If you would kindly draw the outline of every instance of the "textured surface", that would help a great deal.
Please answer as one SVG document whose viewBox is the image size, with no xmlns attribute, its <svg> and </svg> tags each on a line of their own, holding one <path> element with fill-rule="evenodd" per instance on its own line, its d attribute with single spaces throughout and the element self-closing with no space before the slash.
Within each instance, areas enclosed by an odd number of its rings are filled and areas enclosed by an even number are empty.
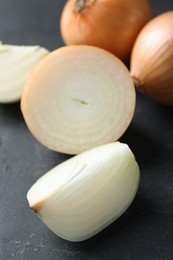
<svg viewBox="0 0 173 260">
<path fill-rule="evenodd" d="M 57 237 L 47 229 L 28 207 L 26 199 L 26 193 L 30 187 L 41 175 L 54 166 L 68 158 L 68 156 L 52 152 L 43 147 L 31 136 L 26 127 L 21 114 L 19 104 L 11 105 L 0 105 L 0 226 L 0 259 L 28 260 L 33 259 L 43 260 L 48 259 L 68 260 L 91 259 L 95 260 L 106 259 L 150 260 L 173 259 L 173 150 L 173 108 L 164 107 L 139 95 L 134 119 L 130 127 L 121 140 L 128 143 L 135 154 L 141 169 L 141 182 L 137 197 L 129 209 L 119 220 L 95 237 L 82 243 L 70 243 Z M 58 31 L 58 25 L 60 12 L 65 1 L 55 0 L 50 1 L 42 0 L 33 1 L 11 0 L 0 0 L 0 40 L 7 43 L 16 44 L 40 44 L 52 50 L 63 44 Z M 173 8 L 173 0 L 156 0 L 152 2 L 154 15 Z"/>
</svg>

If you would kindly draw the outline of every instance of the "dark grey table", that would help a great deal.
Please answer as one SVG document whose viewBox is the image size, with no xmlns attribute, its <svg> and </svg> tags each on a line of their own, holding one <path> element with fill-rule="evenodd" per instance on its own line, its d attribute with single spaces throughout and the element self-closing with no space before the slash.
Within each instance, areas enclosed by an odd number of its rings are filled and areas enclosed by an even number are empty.
<svg viewBox="0 0 173 260">
<path fill-rule="evenodd" d="M 138 95 L 136 113 L 130 127 L 120 140 L 128 143 L 134 152 L 141 169 L 141 183 L 136 198 L 131 206 L 121 218 L 95 237 L 82 243 L 70 243 L 59 238 L 46 228 L 29 208 L 26 199 L 26 194 L 31 185 L 44 173 L 67 158 L 68 156 L 49 151 L 37 142 L 28 131 L 22 117 L 19 104 L 9 105 L 0 105 L 0 260 L 10 259 L 21 260 L 68 259 L 72 260 L 87 259 L 100 260 L 105 259 L 150 260 L 173 259 L 173 108 L 165 107 Z M 0 0 L 0 38 L 4 43 L 19 44 L 39 44 L 52 50 L 63 45 L 59 31 L 59 20 L 62 7 L 65 1 L 61 0 L 32 0 L 28 1 L 20 0 Z M 165 11 L 173 9 L 173 0 L 152 0 L 151 4 L 155 15 Z"/>
</svg>

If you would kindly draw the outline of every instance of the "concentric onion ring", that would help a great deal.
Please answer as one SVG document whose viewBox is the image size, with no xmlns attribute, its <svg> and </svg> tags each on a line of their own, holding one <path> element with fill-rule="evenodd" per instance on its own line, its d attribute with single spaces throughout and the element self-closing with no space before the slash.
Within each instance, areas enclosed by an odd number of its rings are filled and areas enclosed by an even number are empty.
<svg viewBox="0 0 173 260">
<path fill-rule="evenodd" d="M 21 108 L 26 122 L 33 135 L 45 146 L 55 151 L 72 154 L 77 154 L 85 150 L 107 143 L 115 141 L 124 133 L 131 121 L 134 113 L 135 105 L 135 91 L 133 83 L 128 71 L 122 62 L 114 56 L 106 51 L 95 47 L 87 46 L 67 46 L 59 49 L 46 56 L 38 65 L 27 82 L 22 97 Z"/>
</svg>

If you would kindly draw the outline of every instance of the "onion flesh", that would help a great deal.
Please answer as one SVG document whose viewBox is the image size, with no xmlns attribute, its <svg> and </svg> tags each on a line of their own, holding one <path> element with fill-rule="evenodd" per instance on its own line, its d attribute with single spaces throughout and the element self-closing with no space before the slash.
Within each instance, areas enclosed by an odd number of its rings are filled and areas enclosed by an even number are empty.
<svg viewBox="0 0 173 260">
<path fill-rule="evenodd" d="M 42 57 L 49 53 L 47 49 L 37 46 L 22 46 L 8 45 L 0 44 L 0 72 L 1 70 L 0 77 L 0 103 L 9 103 L 19 101 L 21 97 L 23 88 L 26 81 L 31 72 L 34 67 Z"/>
<path fill-rule="evenodd" d="M 21 106 L 24 118 L 32 134 L 45 146 L 55 151 L 72 154 L 77 154 L 90 148 L 115 141 L 120 138 L 129 125 L 133 117 L 135 106 L 135 101 L 136 95 L 134 85 L 128 71 L 122 62 L 113 55 L 99 48 L 88 46 L 67 46 L 59 49 L 46 56 L 38 65 L 33 72 L 26 84 L 23 92 Z"/>
<path fill-rule="evenodd" d="M 138 188 L 140 175 L 138 166 L 136 162 L 133 154 L 127 145 L 118 142 L 98 147 L 76 156 L 68 160 L 54 168 L 46 174 L 41 177 L 31 188 L 26 195 L 30 206 L 38 215 L 45 224 L 57 235 L 65 239 L 72 241 L 81 241 L 89 238 L 99 232 L 114 221 L 129 207 L 134 198 Z"/>
</svg>

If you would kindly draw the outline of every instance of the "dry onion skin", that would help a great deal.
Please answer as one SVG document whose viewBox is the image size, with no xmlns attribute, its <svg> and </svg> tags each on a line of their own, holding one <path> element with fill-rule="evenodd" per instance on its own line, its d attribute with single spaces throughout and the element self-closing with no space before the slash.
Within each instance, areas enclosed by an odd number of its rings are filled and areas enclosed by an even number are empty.
<svg viewBox="0 0 173 260">
<path fill-rule="evenodd" d="M 28 80 L 25 86 L 22 97 L 21 107 L 25 121 L 33 135 L 44 145 L 50 149 L 56 151 L 69 154 L 77 154 L 81 152 L 100 145 L 113 142 L 119 139 L 128 127 L 133 117 L 135 107 L 136 95 L 134 85 L 127 69 L 123 63 L 113 55 L 106 51 L 96 47 L 88 46 L 69 46 L 58 49 L 46 56 L 37 66 Z"/>
<path fill-rule="evenodd" d="M 101 146 L 75 156 L 54 168 L 40 178 L 30 189 L 27 194 L 27 198 L 30 206 L 37 214 L 44 223 L 57 235 L 69 241 L 82 241 L 91 237 L 101 231 L 124 213 L 135 197 L 139 184 L 140 174 L 138 165 L 132 152 L 126 144 L 118 142 Z"/>
<path fill-rule="evenodd" d="M 22 93 L 23 88 L 26 81 L 31 72 L 35 66 L 44 56 L 48 54 L 48 50 L 42 47 L 36 46 L 18 46 L 12 45 L 0 44 L 0 103 L 10 103 L 15 102 L 20 100 Z"/>
<path fill-rule="evenodd" d="M 131 74 L 138 89 L 144 94 L 154 99 L 163 104 L 173 106 L 173 11 L 171 11 L 158 16 L 150 21 L 143 29 L 140 33 L 136 41 L 132 52 L 131 63 Z"/>
<path fill-rule="evenodd" d="M 151 18 L 151 9 L 148 0 L 85 0 L 68 0 L 63 10 L 60 22 L 60 27 L 63 40 L 68 45 L 84 44 L 96 46 L 107 50 L 112 53 L 125 62 L 128 61 L 134 42 L 140 30 Z"/>
</svg>

